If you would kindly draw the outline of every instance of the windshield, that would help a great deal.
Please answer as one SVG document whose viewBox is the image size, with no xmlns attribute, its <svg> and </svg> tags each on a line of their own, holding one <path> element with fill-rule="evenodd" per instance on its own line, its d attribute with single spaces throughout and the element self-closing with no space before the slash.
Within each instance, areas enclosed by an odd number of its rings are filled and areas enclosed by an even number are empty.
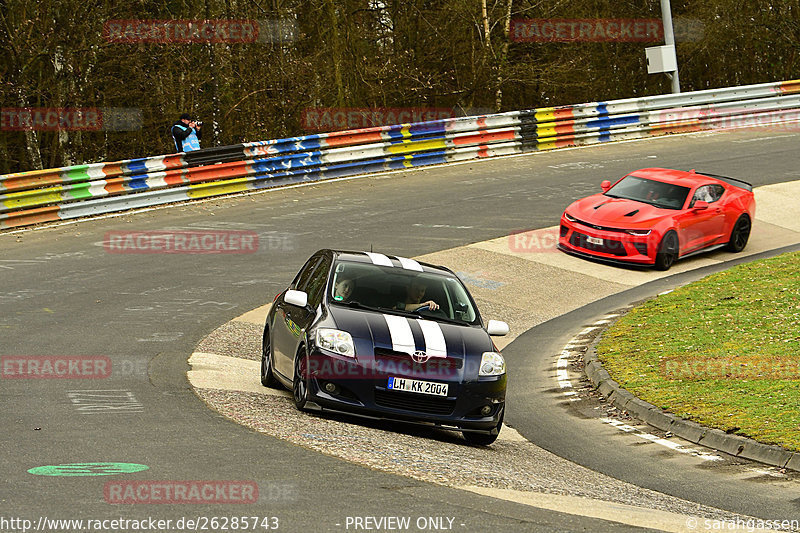
<svg viewBox="0 0 800 533">
<path fill-rule="evenodd" d="M 470 325 L 478 323 L 478 316 L 471 299 L 461 282 L 453 275 L 441 275 L 400 268 L 361 263 L 340 261 L 336 265 L 329 291 L 329 301 L 336 305 L 371 309 L 386 313 L 409 315 Z M 416 311 L 426 301 L 433 301 L 439 306 L 437 310 L 424 309 Z"/>
<path fill-rule="evenodd" d="M 633 200 L 653 205 L 660 208 L 671 209 L 682 209 L 689 192 L 690 188 L 630 175 L 622 179 L 606 192 L 604 196 Z"/>
</svg>

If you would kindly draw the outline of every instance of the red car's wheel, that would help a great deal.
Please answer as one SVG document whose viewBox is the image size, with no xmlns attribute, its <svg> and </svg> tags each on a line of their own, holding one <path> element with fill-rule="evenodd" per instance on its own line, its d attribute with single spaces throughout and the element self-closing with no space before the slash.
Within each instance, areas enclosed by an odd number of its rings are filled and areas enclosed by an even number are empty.
<svg viewBox="0 0 800 533">
<path fill-rule="evenodd" d="M 669 231 L 662 239 L 656 256 L 655 267 L 656 269 L 664 271 L 668 270 L 677 259 L 679 254 L 679 247 L 677 235 L 674 231 Z"/>
<path fill-rule="evenodd" d="M 749 216 L 743 213 L 739 218 L 733 228 L 731 234 L 727 247 L 730 252 L 736 253 L 741 251 L 746 245 L 748 241 L 751 229 L 751 222 Z"/>
</svg>

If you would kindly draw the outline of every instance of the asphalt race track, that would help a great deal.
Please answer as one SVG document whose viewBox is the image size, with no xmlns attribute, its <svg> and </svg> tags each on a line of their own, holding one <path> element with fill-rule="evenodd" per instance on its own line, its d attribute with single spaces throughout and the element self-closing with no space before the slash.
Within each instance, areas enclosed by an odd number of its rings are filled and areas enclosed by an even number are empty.
<svg viewBox="0 0 800 533">
<path fill-rule="evenodd" d="M 637 529 L 628 522 L 581 516 L 581 509 L 555 510 L 433 484 L 364 467 L 243 428 L 207 408 L 186 381 L 187 358 L 205 335 L 238 315 L 272 301 L 310 254 L 322 247 L 377 250 L 412 257 L 506 236 L 514 231 L 552 226 L 568 202 L 599 190 L 599 182 L 645 166 L 692 168 L 743 178 L 758 186 L 799 179 L 795 154 L 799 136 L 793 132 L 756 129 L 725 133 L 677 136 L 642 142 L 612 144 L 361 178 L 174 207 L 36 230 L 1 234 L 0 355 L 70 357 L 110 363 L 111 374 L 86 379 L 0 379 L 3 450 L 0 531 L 22 530 L 6 520 L 75 519 L 171 519 L 173 531 L 202 529 L 173 527 L 180 518 L 277 517 L 280 531 L 377 531 L 355 517 L 411 517 L 411 530 L 502 531 L 595 531 Z M 631 293 L 546 323 L 523 335 L 506 349 L 510 361 L 531 342 L 542 355 L 514 369 L 531 382 L 512 382 L 509 401 L 520 403 L 510 422 L 534 444 L 617 479 L 729 512 L 774 519 L 799 519 L 794 478 L 744 479 L 736 465 L 712 469 L 693 460 L 629 455 L 631 463 L 613 453 L 621 436 L 580 411 L 591 404 L 564 407 L 551 393 L 528 393 L 554 387 L 536 380 L 552 380 L 551 360 L 578 327 L 619 306 Z M 118 254 L 104 246 L 109 231 L 237 230 L 257 232 L 260 245 L 256 254 Z M 245 481 L 259 487 L 256 503 L 154 503 L 134 505 L 110 503 L 108 482 Z M 132 463 L 148 466 L 147 471 L 104 476 L 43 476 L 27 472 L 35 467 L 76 463 Z M 103 474 L 101 464 L 77 472 Z M 74 526 L 39 530 L 91 531 Z M 428 440 L 420 435 L 417 446 L 424 451 Z"/>
</svg>

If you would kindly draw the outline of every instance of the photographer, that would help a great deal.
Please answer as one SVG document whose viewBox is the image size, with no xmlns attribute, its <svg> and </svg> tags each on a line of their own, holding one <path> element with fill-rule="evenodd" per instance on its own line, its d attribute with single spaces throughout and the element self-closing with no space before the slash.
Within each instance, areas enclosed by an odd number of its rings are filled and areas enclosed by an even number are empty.
<svg viewBox="0 0 800 533">
<path fill-rule="evenodd" d="M 174 140 L 177 152 L 187 152 L 201 149 L 200 148 L 199 140 L 202 135 L 201 128 L 203 123 L 193 119 L 189 114 L 184 113 L 176 123 L 171 128 L 171 134 Z"/>
</svg>

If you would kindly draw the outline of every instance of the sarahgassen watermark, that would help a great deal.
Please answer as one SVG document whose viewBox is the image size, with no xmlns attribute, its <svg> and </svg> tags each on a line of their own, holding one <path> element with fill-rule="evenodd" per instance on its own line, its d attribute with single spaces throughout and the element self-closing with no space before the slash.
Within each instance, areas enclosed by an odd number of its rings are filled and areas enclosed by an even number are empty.
<svg viewBox="0 0 800 533">
<path fill-rule="evenodd" d="M 752 533 L 758 531 L 796 531 L 800 525 L 800 520 L 794 519 L 768 519 L 748 518 L 722 519 L 714 519 L 690 517 L 686 519 L 686 526 L 689 531 L 732 531 Z"/>
</svg>

